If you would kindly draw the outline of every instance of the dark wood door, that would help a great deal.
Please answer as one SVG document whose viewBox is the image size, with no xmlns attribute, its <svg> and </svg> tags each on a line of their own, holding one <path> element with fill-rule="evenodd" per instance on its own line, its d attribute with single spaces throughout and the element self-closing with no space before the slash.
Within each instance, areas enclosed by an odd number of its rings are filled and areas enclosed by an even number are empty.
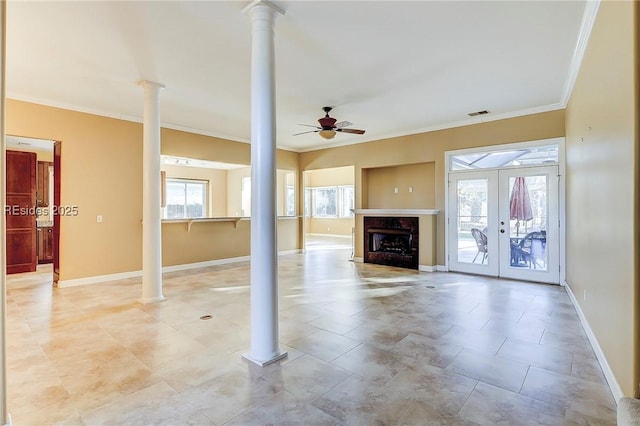
<svg viewBox="0 0 640 426">
<path fill-rule="evenodd" d="M 37 227 L 37 256 L 38 264 L 52 263 L 53 259 L 53 236 L 52 227 Z"/>
<path fill-rule="evenodd" d="M 6 244 L 7 274 L 35 271 L 37 266 L 36 245 L 36 154 L 28 152 L 6 151 L 6 208 L 5 212 L 6 218 Z"/>
<path fill-rule="evenodd" d="M 37 161 L 37 207 L 49 207 L 49 167 L 53 165 L 51 162 L 41 161 Z"/>
<path fill-rule="evenodd" d="M 58 214 L 54 214 L 53 218 L 52 241 L 53 278 L 54 283 L 57 285 L 60 274 L 60 217 Z M 54 182 L 53 189 L 54 193 L 53 198 L 54 204 L 53 208 L 59 208 L 61 201 L 61 142 L 57 140 L 54 144 L 54 162 L 53 160 L 54 174 L 53 178 Z"/>
</svg>

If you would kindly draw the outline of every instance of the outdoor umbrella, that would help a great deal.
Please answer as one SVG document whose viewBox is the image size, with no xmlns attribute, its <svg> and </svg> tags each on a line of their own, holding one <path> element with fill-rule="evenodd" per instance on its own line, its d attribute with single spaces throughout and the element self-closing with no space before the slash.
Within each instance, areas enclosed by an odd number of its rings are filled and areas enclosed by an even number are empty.
<svg viewBox="0 0 640 426">
<path fill-rule="evenodd" d="M 520 221 L 527 221 L 533 219 L 532 209 L 531 208 L 531 203 L 525 177 L 516 177 L 510 197 L 510 220 L 517 220 L 516 225 L 517 236 L 519 236 Z"/>
</svg>

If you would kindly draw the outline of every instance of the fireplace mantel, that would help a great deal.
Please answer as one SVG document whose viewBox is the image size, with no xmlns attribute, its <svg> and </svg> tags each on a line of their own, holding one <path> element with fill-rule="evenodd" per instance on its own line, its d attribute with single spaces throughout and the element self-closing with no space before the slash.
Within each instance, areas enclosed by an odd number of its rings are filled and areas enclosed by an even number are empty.
<svg viewBox="0 0 640 426">
<path fill-rule="evenodd" d="M 395 216 L 420 215 L 435 215 L 439 214 L 440 210 L 428 209 L 352 209 L 354 214 L 363 215 L 372 215 Z"/>
</svg>

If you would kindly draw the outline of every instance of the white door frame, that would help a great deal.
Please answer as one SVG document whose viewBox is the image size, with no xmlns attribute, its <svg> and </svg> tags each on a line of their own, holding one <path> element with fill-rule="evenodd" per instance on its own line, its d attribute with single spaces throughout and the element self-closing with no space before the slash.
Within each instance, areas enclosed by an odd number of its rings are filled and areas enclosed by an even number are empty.
<svg viewBox="0 0 640 426">
<path fill-rule="evenodd" d="M 549 145 L 554 143 L 558 144 L 558 159 L 559 177 L 558 200 L 558 216 L 560 221 L 559 240 L 560 285 L 566 285 L 566 227 L 565 223 L 566 215 L 566 203 L 565 190 L 566 186 L 565 175 L 566 166 L 565 143 L 565 137 L 556 138 L 498 145 L 487 146 L 449 151 L 445 151 L 444 186 L 445 201 L 443 209 L 445 224 L 445 265 L 439 266 L 437 270 L 444 271 L 449 271 L 449 235 L 450 233 L 448 220 L 449 214 L 449 175 L 450 171 L 451 157 L 455 155 L 477 153 L 477 152 L 500 151 L 512 149 L 518 149 Z"/>
</svg>

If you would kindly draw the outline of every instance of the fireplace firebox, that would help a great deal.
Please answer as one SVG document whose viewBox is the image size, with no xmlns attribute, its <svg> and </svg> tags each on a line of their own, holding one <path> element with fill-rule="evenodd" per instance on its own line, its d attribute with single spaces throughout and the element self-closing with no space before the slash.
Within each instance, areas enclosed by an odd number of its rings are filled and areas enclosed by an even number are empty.
<svg viewBox="0 0 640 426">
<path fill-rule="evenodd" d="M 418 217 L 372 217 L 364 216 L 364 262 L 414 269 L 418 269 L 419 258 L 418 253 L 419 230 L 418 225 L 419 221 Z"/>
</svg>

